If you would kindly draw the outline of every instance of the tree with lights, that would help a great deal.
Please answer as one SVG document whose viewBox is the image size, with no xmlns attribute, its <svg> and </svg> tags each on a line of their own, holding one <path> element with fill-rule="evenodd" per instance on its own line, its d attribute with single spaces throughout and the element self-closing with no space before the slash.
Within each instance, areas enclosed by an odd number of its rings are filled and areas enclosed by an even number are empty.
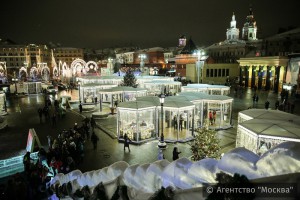
<svg viewBox="0 0 300 200">
<path fill-rule="evenodd" d="M 212 158 L 219 159 L 220 157 L 220 149 L 221 149 L 219 145 L 220 140 L 217 137 L 217 133 L 215 130 L 209 129 L 206 125 L 201 128 L 197 128 L 195 131 L 195 140 L 192 142 L 191 146 L 192 156 L 192 160 L 197 161 L 206 158 Z"/>
<path fill-rule="evenodd" d="M 121 84 L 121 86 L 125 86 L 132 87 L 136 88 L 138 84 L 135 82 L 137 81 L 136 78 L 131 70 L 128 70 L 125 75 L 124 74 L 123 80 Z"/>
</svg>

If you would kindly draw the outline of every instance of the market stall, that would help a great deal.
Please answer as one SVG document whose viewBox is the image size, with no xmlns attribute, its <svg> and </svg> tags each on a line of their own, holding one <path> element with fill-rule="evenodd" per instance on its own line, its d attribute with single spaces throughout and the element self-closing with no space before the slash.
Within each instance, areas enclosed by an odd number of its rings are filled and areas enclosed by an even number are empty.
<svg viewBox="0 0 300 200">
<path fill-rule="evenodd" d="M 118 139 L 123 140 L 125 134 L 135 143 L 139 143 L 156 138 L 157 136 L 157 115 L 156 106 L 152 102 L 142 101 L 134 101 L 130 102 L 123 102 L 119 104 L 117 111 L 117 125 Z"/>
<path fill-rule="evenodd" d="M 227 96 L 219 95 L 209 95 L 204 93 L 186 92 L 178 93 L 179 97 L 172 97 L 174 98 L 178 98 L 180 97 L 187 100 L 191 102 L 195 105 L 195 127 L 202 127 L 204 123 L 208 124 L 209 128 L 216 129 L 226 129 L 232 127 L 231 123 L 232 109 L 233 98 Z"/>
<path fill-rule="evenodd" d="M 238 124 L 237 130 L 236 147 L 244 147 L 258 154 L 262 154 L 277 145 L 283 142 L 287 141 L 300 142 L 300 134 L 299 129 L 300 131 L 299 116 L 297 120 L 293 120 L 263 119 L 260 118 L 248 120 Z"/>
<path fill-rule="evenodd" d="M 187 86 L 183 86 L 182 89 L 183 92 L 195 92 L 204 93 L 212 95 L 229 95 L 230 93 L 230 87 L 222 85 L 218 85 L 202 84 L 188 84 Z"/>
<path fill-rule="evenodd" d="M 177 101 L 170 99 L 167 97 L 164 104 L 163 109 L 164 132 L 164 135 L 165 141 L 175 142 L 178 141 L 183 142 L 191 140 L 194 138 L 194 128 L 193 130 L 194 125 L 193 122 L 195 105 L 192 103 L 188 101 Z M 161 109 L 158 110 L 161 112 Z"/>
<path fill-rule="evenodd" d="M 116 87 L 108 89 L 99 90 L 97 95 L 98 95 L 102 102 L 110 102 L 112 107 L 114 105 L 116 101 L 118 102 L 131 101 L 135 101 L 136 99 L 136 97 L 145 96 L 148 94 L 148 90 L 143 88 L 136 88 L 123 86 L 120 86 Z"/>
<path fill-rule="evenodd" d="M 258 109 L 247 109 L 249 110 L 240 111 L 238 114 L 238 123 L 241 123 L 245 121 L 257 118 L 262 119 L 268 119 L 281 120 L 285 120 L 298 121 L 299 125 L 300 124 L 300 120 L 299 116 L 289 113 L 278 110 L 274 110 Z"/>
<path fill-rule="evenodd" d="M 6 99 L 6 94 L 2 91 L 0 91 L 0 116 L 3 115 L 7 114 L 7 110 Z"/>
<path fill-rule="evenodd" d="M 148 89 L 150 95 L 158 95 L 162 93 L 173 95 L 177 94 L 177 93 L 181 92 L 181 86 L 182 86 L 181 82 L 170 81 L 158 80 L 154 80 L 152 81 L 144 82 L 144 83 L 140 85 L 140 87 Z"/>
<path fill-rule="evenodd" d="M 96 97 L 98 98 L 98 95 L 101 90 L 115 88 L 113 87 L 117 87 L 117 85 L 109 84 L 104 84 L 88 83 L 90 84 L 85 84 L 80 86 L 78 89 L 79 89 L 80 101 L 84 103 L 95 103 L 96 99 Z M 98 99 L 96 100 L 98 101 Z"/>
</svg>

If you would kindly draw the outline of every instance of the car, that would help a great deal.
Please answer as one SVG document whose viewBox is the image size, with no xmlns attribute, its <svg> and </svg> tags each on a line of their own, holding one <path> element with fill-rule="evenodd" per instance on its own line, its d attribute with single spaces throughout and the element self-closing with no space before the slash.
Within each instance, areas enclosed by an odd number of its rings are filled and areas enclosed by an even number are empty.
<svg viewBox="0 0 300 200">
<path fill-rule="evenodd" d="M 66 90 L 68 88 L 67 85 L 63 84 L 64 83 L 59 83 L 57 86 L 59 91 L 60 90 Z"/>
<path fill-rule="evenodd" d="M 46 90 L 47 93 L 50 94 L 56 94 L 58 92 L 56 88 L 53 86 L 48 86 Z"/>
</svg>

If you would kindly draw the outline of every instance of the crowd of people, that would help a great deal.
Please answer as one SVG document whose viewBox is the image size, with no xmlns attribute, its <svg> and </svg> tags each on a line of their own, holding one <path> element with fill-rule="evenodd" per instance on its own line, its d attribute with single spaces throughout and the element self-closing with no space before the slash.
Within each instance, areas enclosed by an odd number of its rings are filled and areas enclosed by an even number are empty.
<svg viewBox="0 0 300 200">
<path fill-rule="evenodd" d="M 53 138 L 51 136 L 47 136 L 48 140 L 48 149 L 42 148 L 38 149 L 38 156 L 37 160 L 33 159 L 30 152 L 26 152 L 23 158 L 24 170 L 24 174 L 16 174 L 8 180 L 6 186 L 2 185 L 2 193 L 0 199 L 41 199 L 47 196 L 46 184 L 58 173 L 68 173 L 76 169 L 79 164 L 83 162 L 84 156 L 84 148 L 86 141 L 91 140 L 90 131 L 92 132 L 92 136 L 95 134 L 92 128 L 94 122 L 90 124 L 92 120 L 86 118 L 80 127 L 76 124 L 68 130 L 65 129 L 58 133 L 57 137 Z"/>
</svg>

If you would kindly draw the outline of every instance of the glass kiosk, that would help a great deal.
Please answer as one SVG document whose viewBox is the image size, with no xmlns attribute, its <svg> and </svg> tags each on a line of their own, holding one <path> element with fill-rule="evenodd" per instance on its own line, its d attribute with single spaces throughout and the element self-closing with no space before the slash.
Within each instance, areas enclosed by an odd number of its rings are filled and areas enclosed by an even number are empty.
<svg viewBox="0 0 300 200">
<path fill-rule="evenodd" d="M 153 139 L 157 139 L 157 118 L 156 107 L 153 103 L 144 101 L 134 101 L 130 102 L 123 102 L 118 105 L 117 113 L 118 113 L 117 121 L 118 127 L 117 126 L 118 134 L 118 139 L 123 140 L 125 134 L 135 143 L 141 143 Z"/>
</svg>

